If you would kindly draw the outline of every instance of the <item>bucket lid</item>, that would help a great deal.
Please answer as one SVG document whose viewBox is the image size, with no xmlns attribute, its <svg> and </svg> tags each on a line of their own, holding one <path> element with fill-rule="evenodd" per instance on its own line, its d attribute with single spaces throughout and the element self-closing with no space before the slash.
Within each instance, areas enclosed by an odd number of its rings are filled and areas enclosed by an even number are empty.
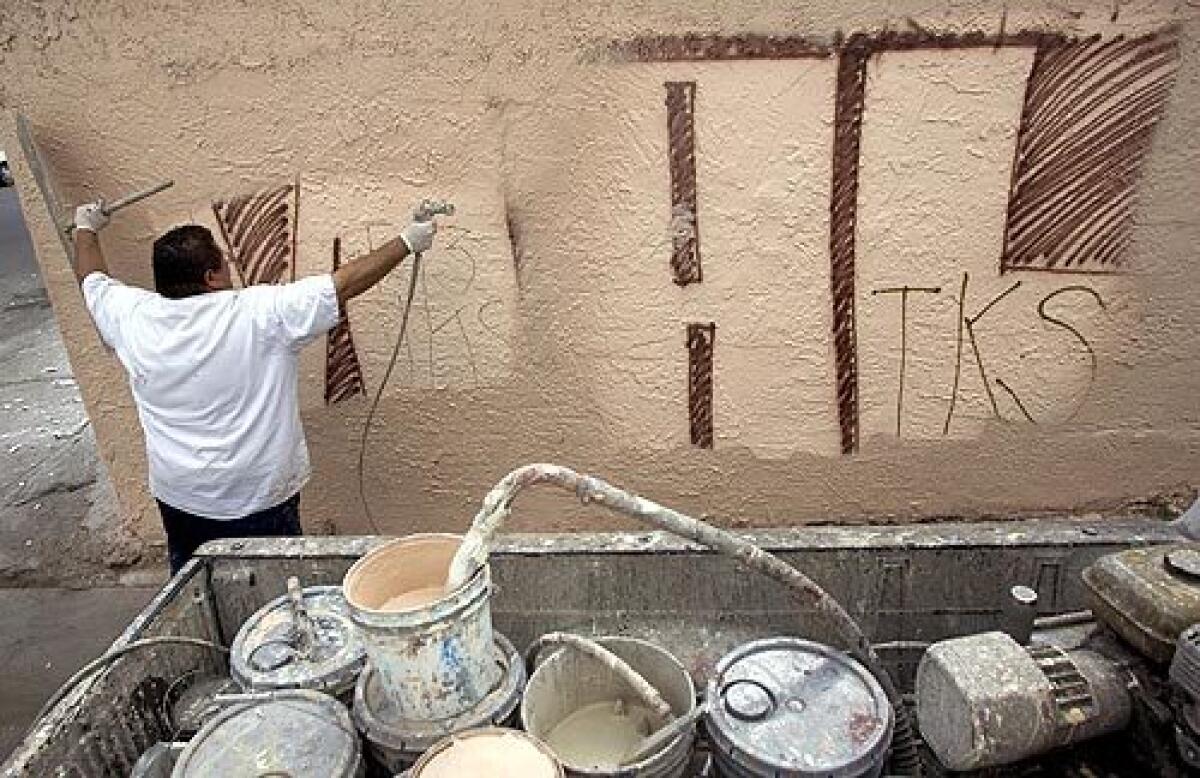
<svg viewBox="0 0 1200 778">
<path fill-rule="evenodd" d="M 412 768 L 411 775 L 415 778 L 459 778 L 463 776 L 488 776 L 492 778 L 560 778 L 563 774 L 562 768 L 546 746 L 526 733 L 504 728 L 488 728 L 473 730 L 452 736 L 431 748 Z"/>
<path fill-rule="evenodd" d="M 284 595 L 273 600 L 250 617 L 238 632 L 231 649 L 230 671 L 232 676 L 244 689 L 254 691 L 295 688 L 313 689 L 339 695 L 352 688 L 366 660 L 366 654 L 340 586 L 314 586 L 301 589 L 300 596 L 312 627 L 308 651 L 298 652 L 294 637 L 296 622 L 291 596 Z"/>
<path fill-rule="evenodd" d="M 271 692 L 267 700 L 233 705 L 207 723 L 182 753 L 172 774 L 173 778 L 277 774 L 300 778 L 327 778 L 353 775 L 360 762 L 359 742 L 347 709 L 332 697 L 308 689 Z"/>
<path fill-rule="evenodd" d="M 893 711 L 881 686 L 863 666 L 843 652 L 811 641 L 785 637 L 756 641 L 735 649 L 720 661 L 708 685 L 708 732 L 721 751 L 733 762 L 765 775 L 787 770 L 787 775 L 844 778 L 868 774 L 884 761 L 892 737 Z"/>
<path fill-rule="evenodd" d="M 466 730 L 504 722 L 512 715 L 519 703 L 526 681 L 526 671 L 521 657 L 507 637 L 493 631 L 495 660 L 502 672 L 500 681 L 480 702 L 463 714 L 446 719 L 430 720 L 405 719 L 397 716 L 394 707 L 384 695 L 373 667 L 369 662 L 360 676 L 354 694 L 353 717 L 359 730 L 374 746 L 398 753 L 419 754 L 449 735 Z"/>
</svg>

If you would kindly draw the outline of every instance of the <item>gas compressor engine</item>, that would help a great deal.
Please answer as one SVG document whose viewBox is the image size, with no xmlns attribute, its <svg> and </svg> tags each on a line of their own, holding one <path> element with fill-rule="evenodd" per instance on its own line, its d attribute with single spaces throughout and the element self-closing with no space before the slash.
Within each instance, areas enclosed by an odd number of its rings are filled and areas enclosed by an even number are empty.
<svg viewBox="0 0 1200 778">
<path fill-rule="evenodd" d="M 930 646 L 919 665 L 916 681 L 918 725 L 926 743 L 946 770 L 956 772 L 1008 765 L 1121 730 L 1129 740 L 1127 752 L 1152 765 L 1155 775 L 1181 775 L 1200 768 L 1200 542 L 1128 550 L 1104 556 L 1084 570 L 1083 579 L 1094 619 L 1047 619 L 1033 640 L 1019 628 L 946 640 Z"/>
</svg>

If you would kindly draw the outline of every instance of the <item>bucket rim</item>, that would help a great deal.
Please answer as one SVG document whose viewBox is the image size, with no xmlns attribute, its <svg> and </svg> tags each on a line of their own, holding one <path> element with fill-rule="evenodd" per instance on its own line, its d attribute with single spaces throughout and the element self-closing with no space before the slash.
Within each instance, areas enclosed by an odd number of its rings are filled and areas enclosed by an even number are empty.
<svg viewBox="0 0 1200 778">
<path fill-rule="evenodd" d="M 453 533 L 413 533 L 402 537 L 394 538 L 372 549 L 354 562 L 343 577 L 341 585 L 343 596 L 352 613 L 358 613 L 374 616 L 394 616 L 411 615 L 434 608 L 446 601 L 462 595 L 476 583 L 477 579 L 484 575 L 488 568 L 486 563 L 482 566 L 466 581 L 454 590 L 444 594 L 442 598 L 426 605 L 420 605 L 409 608 L 384 610 L 365 606 L 351 597 L 349 584 L 353 578 L 361 574 L 363 568 L 373 561 L 372 557 L 393 548 L 413 541 L 437 539 L 453 539 L 461 543 L 465 536 Z"/>
<path fill-rule="evenodd" d="M 570 765 L 564 760 L 560 759 L 565 772 L 587 778 L 610 778 L 617 776 L 640 774 L 640 771 L 655 767 L 664 762 L 670 752 L 680 747 L 681 743 L 687 743 L 687 752 L 691 750 L 696 739 L 694 726 L 691 730 L 682 731 L 674 738 L 665 742 L 661 748 L 638 762 L 620 766 L 615 770 L 598 770 Z M 671 710 L 674 716 L 688 715 L 699 705 L 696 685 L 685 665 L 669 650 L 651 641 L 636 637 L 621 635 L 588 636 L 588 638 L 604 646 L 613 643 L 633 644 L 652 649 L 668 659 L 686 681 L 690 696 L 689 708 L 681 713 Z M 561 646 L 555 650 L 543 653 L 534 667 L 529 672 L 525 690 L 533 683 L 536 675 L 551 661 L 565 651 L 571 650 L 566 646 Z M 528 729 L 527 702 L 529 696 L 524 692 L 518 709 L 522 728 Z"/>
</svg>

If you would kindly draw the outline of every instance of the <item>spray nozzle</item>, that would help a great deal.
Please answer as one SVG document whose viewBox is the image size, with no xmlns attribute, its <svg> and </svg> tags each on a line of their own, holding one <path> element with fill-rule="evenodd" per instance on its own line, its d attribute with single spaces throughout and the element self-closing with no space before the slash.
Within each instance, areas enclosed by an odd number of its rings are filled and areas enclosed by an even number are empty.
<svg viewBox="0 0 1200 778">
<path fill-rule="evenodd" d="M 427 222 L 440 215 L 449 216 L 453 215 L 455 211 L 455 206 L 450 202 L 442 200 L 432 199 L 424 199 L 418 205 L 414 212 L 413 217 L 415 221 L 422 222 Z"/>
</svg>

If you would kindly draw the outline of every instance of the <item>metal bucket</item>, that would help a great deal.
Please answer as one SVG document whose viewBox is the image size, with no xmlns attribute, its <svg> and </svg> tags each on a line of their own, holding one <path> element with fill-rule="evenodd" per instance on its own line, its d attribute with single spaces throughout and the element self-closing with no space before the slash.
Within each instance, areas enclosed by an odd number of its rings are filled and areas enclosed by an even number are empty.
<svg viewBox="0 0 1200 778">
<path fill-rule="evenodd" d="M 394 708 L 382 694 L 377 675 L 369 663 L 360 677 L 354 692 L 353 716 L 357 727 L 363 736 L 372 759 L 391 774 L 398 773 L 414 764 L 422 754 L 447 736 L 475 728 L 510 724 L 514 718 L 526 680 L 525 669 L 520 655 L 505 637 L 497 631 L 493 658 L 501 668 L 502 676 L 499 684 L 474 708 L 459 716 L 446 720 L 414 721 L 396 717 Z"/>
<path fill-rule="evenodd" d="M 743 645 L 721 659 L 708 683 L 706 725 L 718 776 L 725 778 L 875 778 L 882 774 L 894 726 L 894 715 L 883 689 L 871 674 L 849 655 L 827 646 L 798 638 L 783 637 L 759 640 Z"/>
<path fill-rule="evenodd" d="M 462 537 L 446 534 L 418 534 L 392 541 L 367 554 L 350 568 L 343 582 L 344 595 L 384 692 L 402 718 L 412 720 L 450 719 L 475 707 L 496 685 L 502 672 L 495 662 L 490 605 L 490 570 L 486 565 L 459 589 L 428 605 L 405 610 L 389 611 L 381 609 L 390 598 L 443 581 Z"/>
<path fill-rule="evenodd" d="M 466 778 L 470 776 L 488 776 L 492 778 L 561 778 L 564 774 L 561 766 L 547 747 L 535 738 L 525 733 L 509 729 L 485 728 L 462 733 L 443 740 L 427 751 L 406 775 L 412 778 Z M 469 767 L 461 763 L 466 751 L 476 759 Z"/>
<path fill-rule="evenodd" d="M 629 690 L 595 660 L 569 648 L 561 648 L 542 662 L 530 676 L 520 710 L 524 727 L 529 733 L 542 740 L 570 714 L 590 704 L 619 699 L 629 699 Z M 676 717 L 688 714 L 696 705 L 695 687 L 688 673 L 681 663 L 666 651 L 646 641 L 622 637 L 602 637 L 593 639 L 626 662 L 660 692 Z M 676 778 L 685 775 L 688 769 L 695 737 L 690 728 L 645 760 L 611 770 L 596 770 L 562 761 L 568 776 L 626 776 Z"/>
</svg>

